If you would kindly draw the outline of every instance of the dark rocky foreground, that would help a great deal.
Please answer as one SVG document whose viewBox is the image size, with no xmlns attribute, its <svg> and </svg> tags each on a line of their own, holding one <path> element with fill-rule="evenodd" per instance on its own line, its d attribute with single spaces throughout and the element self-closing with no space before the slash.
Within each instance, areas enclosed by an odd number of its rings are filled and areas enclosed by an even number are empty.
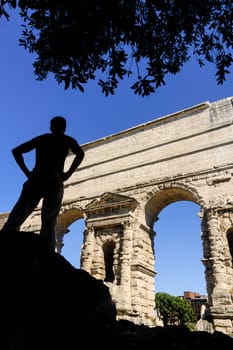
<svg viewBox="0 0 233 350">
<path fill-rule="evenodd" d="M 104 349 L 114 348 L 141 349 L 146 347 L 156 349 L 176 349 L 180 350 L 205 349 L 213 347 L 223 350 L 233 349 L 233 339 L 222 333 L 191 332 L 187 328 L 177 326 L 152 328 L 144 326 L 138 326 L 126 321 L 116 321 L 116 313 L 108 289 L 102 282 L 97 280 L 84 271 L 73 267 L 65 258 L 49 249 L 37 234 L 26 232 L 6 232 L 0 231 L 0 274 L 1 278 L 0 299 L 0 315 L 1 319 L 0 338 L 0 350 L 42 350 L 46 349 L 55 350 L 74 350 L 93 346 Z"/>
</svg>

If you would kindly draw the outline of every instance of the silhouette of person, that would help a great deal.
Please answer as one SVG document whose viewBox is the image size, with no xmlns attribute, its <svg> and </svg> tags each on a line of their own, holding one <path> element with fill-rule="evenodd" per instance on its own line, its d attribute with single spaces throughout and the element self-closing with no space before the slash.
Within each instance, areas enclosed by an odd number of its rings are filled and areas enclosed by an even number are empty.
<svg viewBox="0 0 233 350">
<path fill-rule="evenodd" d="M 3 230 L 18 230 L 23 223 L 36 207 L 41 199 L 43 199 L 41 213 L 41 226 L 40 235 L 52 249 L 55 249 L 56 240 L 55 233 L 56 220 L 60 210 L 64 191 L 64 186 L 63 182 L 69 178 L 81 163 L 84 157 L 84 151 L 75 139 L 65 134 L 66 128 L 66 119 L 60 116 L 54 116 L 50 122 L 50 129 L 51 133 L 46 133 L 38 136 L 18 146 L 12 150 L 13 155 L 17 163 L 28 179 L 24 184 L 20 195 L 7 220 L 2 229 Z M 35 150 L 35 167 L 30 171 L 24 160 L 23 154 L 31 151 Z M 75 156 L 68 170 L 64 172 L 64 168 L 65 160 L 71 150 Z"/>
</svg>

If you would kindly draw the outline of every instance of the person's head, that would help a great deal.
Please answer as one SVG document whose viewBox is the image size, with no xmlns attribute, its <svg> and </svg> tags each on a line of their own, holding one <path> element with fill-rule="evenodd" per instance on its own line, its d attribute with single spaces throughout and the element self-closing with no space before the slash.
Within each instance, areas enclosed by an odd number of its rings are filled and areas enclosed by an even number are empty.
<svg viewBox="0 0 233 350">
<path fill-rule="evenodd" d="M 64 133 L 66 129 L 66 119 L 64 117 L 60 116 L 56 116 L 52 118 L 50 122 L 50 128 L 51 132 L 56 133 Z"/>
</svg>

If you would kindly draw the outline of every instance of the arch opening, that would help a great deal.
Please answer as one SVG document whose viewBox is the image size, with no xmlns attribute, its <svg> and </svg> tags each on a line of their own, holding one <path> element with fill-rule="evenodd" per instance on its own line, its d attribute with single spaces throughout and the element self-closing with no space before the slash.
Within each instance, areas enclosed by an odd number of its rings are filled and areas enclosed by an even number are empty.
<svg viewBox="0 0 233 350">
<path fill-rule="evenodd" d="M 113 282 L 115 278 L 113 268 L 114 256 L 115 242 L 113 241 L 106 241 L 103 246 L 104 260 L 105 272 L 105 276 L 104 281 L 107 282 Z"/>
<path fill-rule="evenodd" d="M 232 228 L 228 230 L 227 233 L 227 239 L 230 253 L 231 257 L 232 264 L 233 266 L 233 228 Z"/>
<path fill-rule="evenodd" d="M 196 203 L 200 202 L 200 200 L 195 192 L 191 189 L 187 189 L 183 187 L 179 187 L 178 185 L 173 187 L 165 188 L 155 193 L 151 198 L 146 205 L 145 210 L 145 215 L 146 224 L 150 227 L 152 227 L 154 223 L 157 219 L 158 214 L 167 206 L 170 204 L 181 201 L 187 201 L 191 202 Z"/>
<path fill-rule="evenodd" d="M 61 253 L 74 267 L 79 268 L 80 268 L 80 264 L 81 252 L 83 242 L 83 238 L 85 227 L 85 223 L 84 219 L 81 219 L 74 221 L 68 228 L 63 238 L 63 245 Z"/>
<path fill-rule="evenodd" d="M 189 201 L 184 200 L 171 203 L 164 207 L 159 214 L 159 218 L 154 224 L 154 228 L 156 235 L 154 239 L 155 251 L 155 264 L 156 272 L 155 283 L 156 291 L 165 292 L 172 295 L 183 296 L 185 292 L 194 292 L 201 295 L 206 295 L 206 291 L 204 273 L 204 267 L 201 262 L 203 253 L 200 235 L 201 230 L 200 223 L 200 219 L 198 216 L 199 208 L 199 204 Z"/>
</svg>

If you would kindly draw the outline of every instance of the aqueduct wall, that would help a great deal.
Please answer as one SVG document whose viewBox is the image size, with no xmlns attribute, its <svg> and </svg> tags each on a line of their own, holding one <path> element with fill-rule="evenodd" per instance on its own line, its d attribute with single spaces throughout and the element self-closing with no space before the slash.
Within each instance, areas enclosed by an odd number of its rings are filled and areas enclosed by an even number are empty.
<svg viewBox="0 0 233 350">
<path fill-rule="evenodd" d="M 63 205 L 57 222 L 57 250 L 61 251 L 63 237 L 70 225 L 81 217 L 85 219 L 85 230 L 81 258 L 81 267 L 97 278 L 105 281 L 116 304 L 118 317 L 149 325 L 155 325 L 154 302 L 156 287 L 155 276 L 154 235 L 153 226 L 161 210 L 169 204 L 181 200 L 193 201 L 200 206 L 200 222 L 206 285 L 209 303 L 209 313 L 214 329 L 233 336 L 233 267 L 232 263 L 233 251 L 233 97 L 211 103 L 206 102 L 175 113 L 83 145 L 86 155 L 80 167 L 66 184 Z M 23 230 L 40 231 L 40 208 L 38 208 L 22 227 Z M 4 221 L 7 214 L 2 214 L 0 220 Z M 68 163 L 73 159 L 70 155 Z"/>
</svg>

